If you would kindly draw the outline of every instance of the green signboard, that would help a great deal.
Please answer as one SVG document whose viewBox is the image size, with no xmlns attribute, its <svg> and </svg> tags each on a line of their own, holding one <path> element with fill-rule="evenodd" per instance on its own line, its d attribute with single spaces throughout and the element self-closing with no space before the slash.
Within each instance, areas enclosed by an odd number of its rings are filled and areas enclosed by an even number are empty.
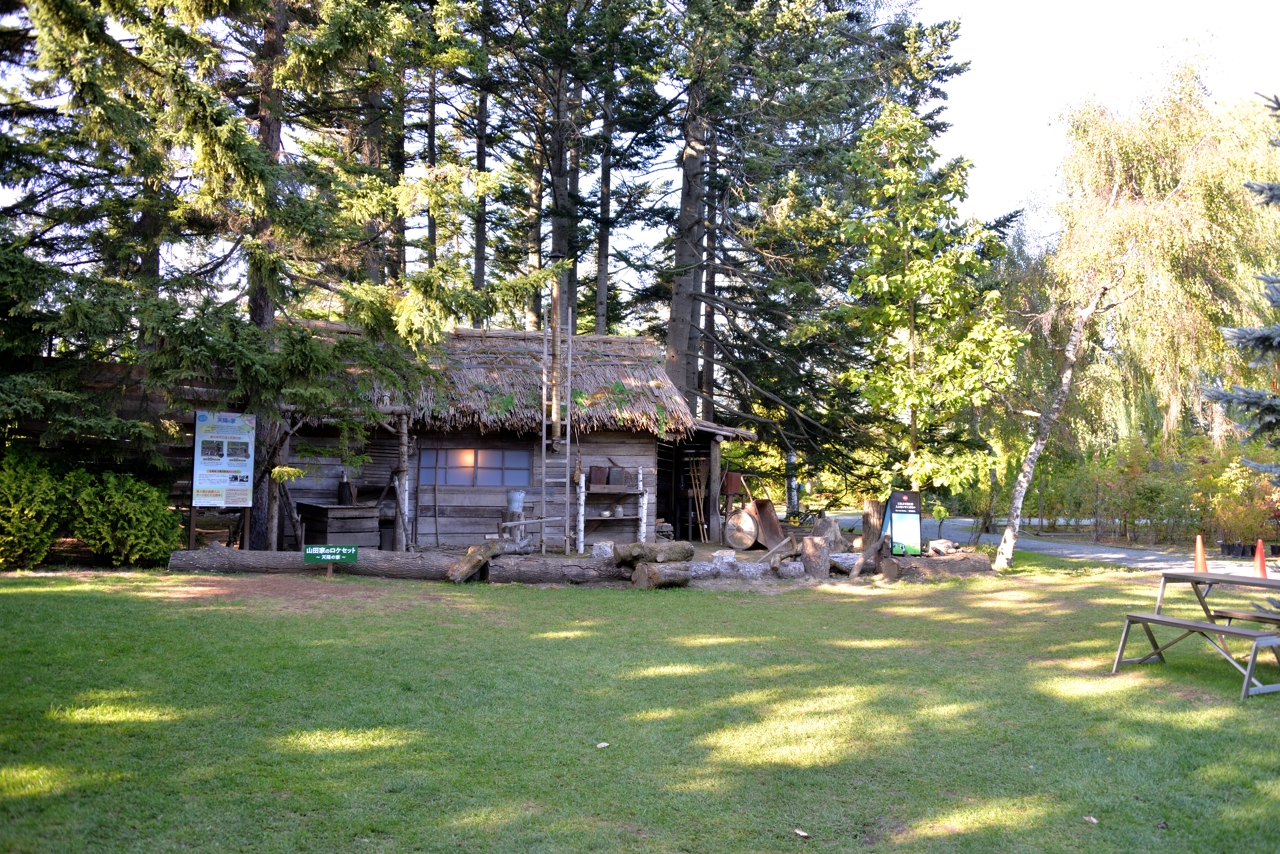
<svg viewBox="0 0 1280 854">
<path fill-rule="evenodd" d="M 330 544 L 326 545 L 304 545 L 304 563 L 357 563 L 358 545 L 339 545 Z"/>
</svg>

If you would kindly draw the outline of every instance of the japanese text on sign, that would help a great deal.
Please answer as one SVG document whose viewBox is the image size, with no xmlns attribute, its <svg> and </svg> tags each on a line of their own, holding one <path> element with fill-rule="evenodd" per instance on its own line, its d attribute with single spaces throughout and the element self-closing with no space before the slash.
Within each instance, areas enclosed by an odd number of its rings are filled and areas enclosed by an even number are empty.
<svg viewBox="0 0 1280 854">
<path fill-rule="evenodd" d="M 193 486 L 193 507 L 248 507 L 252 505 L 252 490 L 256 420 L 256 416 L 236 413 L 204 411 L 196 411 Z"/>
<path fill-rule="evenodd" d="M 329 544 L 325 545 L 304 545 L 304 563 L 357 563 L 358 551 L 357 545 L 338 545 Z"/>
</svg>

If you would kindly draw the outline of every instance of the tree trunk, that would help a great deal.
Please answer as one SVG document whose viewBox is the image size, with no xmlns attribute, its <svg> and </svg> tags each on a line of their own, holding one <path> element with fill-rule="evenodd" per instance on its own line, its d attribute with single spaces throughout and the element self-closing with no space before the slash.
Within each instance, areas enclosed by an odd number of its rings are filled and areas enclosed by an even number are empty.
<svg viewBox="0 0 1280 854">
<path fill-rule="evenodd" d="M 1102 285 L 1097 289 L 1088 303 L 1077 311 L 1064 353 L 1064 362 L 1051 404 L 1039 416 L 1034 439 L 1025 457 L 1012 491 L 1007 523 L 994 563 L 997 570 L 1011 567 L 1020 526 L 1023 501 L 1034 474 L 1036 464 L 1047 443 L 1052 429 L 1063 411 L 1072 390 L 1074 371 L 1086 330 L 1100 303 L 1110 289 L 1110 285 Z"/>
<path fill-rule="evenodd" d="M 578 213 L 578 202 L 580 198 L 580 185 L 582 149 L 580 136 L 575 133 L 569 149 L 569 167 L 567 185 L 567 196 L 569 207 L 567 254 L 568 266 L 566 273 L 566 324 L 572 334 L 577 334 L 578 303 L 580 292 L 579 270 Z M 575 84 L 571 97 L 570 104 L 573 127 L 578 127 L 582 88 L 581 84 Z"/>
<path fill-rule="evenodd" d="M 686 397 L 692 411 L 697 411 L 697 349 L 690 351 L 691 341 L 700 340 L 700 330 L 696 337 L 692 330 L 697 316 L 694 295 L 701 292 L 703 221 L 705 198 L 704 188 L 707 124 L 702 114 L 704 92 L 700 84 L 694 83 L 689 90 L 686 116 L 683 125 L 684 145 L 678 159 L 683 175 L 675 245 L 674 274 L 667 339 L 666 370 L 670 378 Z"/>
<path fill-rule="evenodd" d="M 306 570 L 321 570 L 325 564 L 304 563 L 302 552 L 285 552 L 247 551 L 217 547 L 191 551 L 175 551 L 171 556 L 168 568 L 173 571 L 280 573 L 300 573 Z M 405 553 L 360 550 L 357 563 L 337 564 L 339 570 L 345 574 L 380 577 L 447 581 L 449 569 L 458 562 L 458 556 L 439 552 Z"/>
<path fill-rule="evenodd" d="M 369 84 L 360 95 L 362 113 L 359 123 L 353 130 L 358 139 L 363 165 L 376 174 L 382 168 L 384 141 L 385 106 L 385 93 L 379 84 Z M 365 223 L 367 245 L 365 251 L 365 276 L 368 281 L 376 285 L 384 284 L 386 267 L 386 242 L 380 217 L 374 216 Z M 371 80 L 378 80 L 376 60 L 370 57 L 367 69 Z"/>
<path fill-rule="evenodd" d="M 391 182 L 399 186 L 403 181 L 406 164 L 405 114 L 406 110 L 404 71 L 402 67 L 399 73 L 399 83 L 393 97 L 391 114 L 389 118 L 390 140 L 388 146 L 388 160 Z M 391 236 L 387 262 L 387 278 L 394 281 L 397 287 L 403 286 L 407 263 L 406 224 L 404 216 L 397 212 L 393 218 L 390 227 Z"/>
<path fill-rule="evenodd" d="M 433 171 L 438 165 L 437 142 L 437 71 L 433 67 L 428 73 L 428 87 L 426 156 L 428 168 Z M 437 260 L 437 223 L 435 212 L 429 208 L 427 218 L 426 253 L 428 267 L 435 267 Z"/>
<path fill-rule="evenodd" d="M 707 515 L 709 538 L 712 542 L 723 544 L 723 534 L 721 514 L 721 482 L 722 478 L 721 463 L 721 443 L 718 437 L 712 437 L 709 450 Z"/>
<path fill-rule="evenodd" d="M 473 290 L 478 294 L 485 291 L 487 227 L 487 199 L 484 193 L 478 193 L 476 214 L 474 224 Z M 475 167 L 478 175 L 483 175 L 487 168 L 487 146 L 488 94 L 481 80 L 476 106 Z M 473 327 L 480 328 L 485 318 L 479 316 L 471 318 Z"/>
<path fill-rule="evenodd" d="M 288 27 L 288 10 L 285 0 L 273 0 L 269 13 L 263 20 L 263 44 L 253 61 L 253 71 L 258 83 L 257 144 L 271 162 L 278 161 L 282 143 L 284 107 L 282 93 L 275 80 L 275 71 L 285 54 L 284 34 Z M 259 250 L 250 252 L 247 267 L 248 305 L 251 322 L 263 330 L 274 324 L 274 296 L 278 286 L 279 273 L 275 260 L 269 257 L 271 218 L 264 212 L 254 223 L 254 236 L 263 245 Z"/>
<path fill-rule="evenodd" d="M 793 519 L 799 516 L 799 501 L 797 473 L 797 455 L 795 449 L 787 449 L 785 457 L 786 513 L 789 518 Z"/>
<path fill-rule="evenodd" d="M 533 556 L 522 557 L 504 556 L 490 560 L 489 580 L 493 583 L 521 583 L 525 584 L 556 583 L 580 584 L 597 582 L 626 580 L 631 577 L 631 570 L 626 567 L 620 567 L 610 558 L 579 557 L 573 560 L 555 559 Z"/>
<path fill-rule="evenodd" d="M 705 186 L 706 192 L 704 281 L 703 290 L 708 297 L 714 298 L 716 294 L 716 278 L 719 193 L 716 178 L 718 167 L 718 152 L 714 135 L 710 135 L 708 142 L 708 162 Z M 703 419 L 714 423 L 715 362 L 714 331 L 715 317 L 714 302 L 707 300 L 702 303 L 703 318 L 701 385 L 701 406 Z"/>
<path fill-rule="evenodd" d="M 608 331 L 609 261 L 609 243 L 610 239 L 612 143 L 614 130 L 610 93 L 606 90 L 603 100 L 604 123 L 603 127 L 600 169 L 600 202 L 597 241 L 595 335 L 606 335 Z"/>
<path fill-rule="evenodd" d="M 542 269 L 542 215 L 543 193 L 543 171 L 542 150 L 535 140 L 530 156 L 528 183 L 529 201 L 527 216 L 526 248 L 527 254 L 527 272 L 531 275 Z M 526 311 L 525 326 L 528 331 L 536 331 L 542 329 L 542 290 L 530 294 Z"/>
<path fill-rule="evenodd" d="M 862 536 L 864 548 L 880 536 L 881 529 L 883 526 L 886 504 L 872 499 L 865 499 L 862 516 Z"/>
<path fill-rule="evenodd" d="M 567 78 L 563 71 L 558 75 L 550 140 L 549 163 L 552 196 L 551 243 L 551 256 L 561 259 L 568 259 L 570 252 L 571 205 L 569 195 L 569 140 L 572 129 Z M 567 328 L 569 323 L 569 300 L 561 292 L 555 322 L 559 328 Z M 557 281 L 563 279 L 563 275 L 557 275 Z"/>
<path fill-rule="evenodd" d="M 632 586 L 642 588 L 649 589 L 687 586 L 691 579 L 691 571 L 688 563 L 638 563 L 631 576 Z"/>
</svg>

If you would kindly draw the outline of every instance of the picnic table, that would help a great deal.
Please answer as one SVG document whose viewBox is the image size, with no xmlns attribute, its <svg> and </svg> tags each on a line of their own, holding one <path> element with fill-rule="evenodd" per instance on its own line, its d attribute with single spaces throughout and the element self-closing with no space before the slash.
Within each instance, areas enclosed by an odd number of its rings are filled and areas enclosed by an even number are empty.
<svg viewBox="0 0 1280 854">
<path fill-rule="evenodd" d="M 1166 571 L 1162 575 L 1154 613 L 1127 613 L 1112 673 L 1116 673 L 1121 665 L 1145 663 L 1154 659 L 1164 663 L 1164 651 L 1193 634 L 1201 636 L 1220 655 L 1244 675 L 1241 700 L 1255 695 L 1280 691 L 1280 683 L 1264 684 L 1254 676 L 1259 650 L 1269 649 L 1280 666 L 1280 636 L 1276 633 L 1280 624 L 1280 611 L 1257 611 L 1212 608 L 1207 599 L 1215 586 L 1226 585 L 1280 593 L 1280 580 L 1227 574 Z M 1170 583 L 1190 585 L 1204 614 L 1205 620 L 1191 620 L 1161 614 L 1167 587 Z M 1130 630 L 1135 623 L 1141 625 L 1153 650 L 1140 658 L 1123 658 Z M 1227 647 L 1228 636 L 1251 643 L 1247 665 L 1241 665 Z M 1162 646 L 1158 643 L 1152 630 L 1153 624 L 1182 630 L 1182 634 Z M 1235 626 L 1236 621 L 1264 624 L 1271 628 L 1254 629 Z"/>
</svg>

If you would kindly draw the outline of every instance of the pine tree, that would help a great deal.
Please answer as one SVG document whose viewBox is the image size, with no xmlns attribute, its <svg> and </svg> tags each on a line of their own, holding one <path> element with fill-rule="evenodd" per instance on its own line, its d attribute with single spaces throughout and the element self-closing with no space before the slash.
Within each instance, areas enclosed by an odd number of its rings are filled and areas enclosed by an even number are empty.
<svg viewBox="0 0 1280 854">
<path fill-rule="evenodd" d="M 1209 389 L 1206 396 L 1244 415 L 1247 425 L 1253 429 L 1250 438 L 1267 437 L 1273 447 L 1280 447 L 1280 396 L 1273 387 L 1266 389 L 1249 389 L 1236 385 L 1229 391 L 1222 389 Z M 1255 365 L 1280 365 L 1280 322 L 1264 327 L 1240 327 L 1223 330 L 1227 342 L 1248 354 Z M 1280 184 L 1272 182 L 1250 182 L 1245 185 L 1264 206 L 1280 206 Z M 1269 308 L 1280 310 L 1280 275 L 1263 274 L 1258 277 L 1265 285 L 1264 296 Z M 1276 476 L 1272 481 L 1280 486 L 1280 466 L 1246 461 L 1254 469 Z M 1267 100 L 1272 117 L 1280 121 L 1280 97 L 1274 96 Z"/>
</svg>

